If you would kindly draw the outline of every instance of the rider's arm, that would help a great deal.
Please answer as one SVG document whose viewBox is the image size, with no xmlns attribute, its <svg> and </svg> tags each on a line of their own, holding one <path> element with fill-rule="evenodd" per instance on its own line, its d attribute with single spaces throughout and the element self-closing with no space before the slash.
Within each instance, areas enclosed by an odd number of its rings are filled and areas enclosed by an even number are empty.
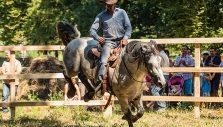
<svg viewBox="0 0 223 127">
<path fill-rule="evenodd" d="M 125 21 L 124 26 L 125 30 L 125 34 L 123 38 L 124 39 L 129 39 L 131 37 L 132 27 L 128 16 L 125 10 L 123 10 L 123 13 Z"/>
<path fill-rule="evenodd" d="M 98 15 L 95 19 L 95 20 L 92 25 L 90 29 L 90 36 L 94 38 L 96 40 L 98 40 L 99 36 L 97 33 L 100 27 L 100 18 Z"/>
</svg>

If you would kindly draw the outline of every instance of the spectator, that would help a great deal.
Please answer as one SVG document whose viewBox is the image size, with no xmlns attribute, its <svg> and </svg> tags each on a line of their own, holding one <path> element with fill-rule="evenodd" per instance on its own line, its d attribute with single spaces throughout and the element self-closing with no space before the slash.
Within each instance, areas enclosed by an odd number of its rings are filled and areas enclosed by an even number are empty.
<svg viewBox="0 0 223 127">
<path fill-rule="evenodd" d="M 152 79 L 150 75 L 146 75 L 144 79 L 145 81 L 145 87 L 143 91 L 143 94 L 146 95 L 151 95 L 151 86 L 153 83 Z M 153 109 L 154 105 L 154 102 L 152 101 L 148 101 L 144 102 L 145 107 L 148 108 Z"/>
<path fill-rule="evenodd" d="M 86 87 L 85 86 L 78 77 L 77 79 L 77 85 L 79 86 L 81 99 L 83 99 L 84 96 L 87 91 L 86 92 Z"/>
<path fill-rule="evenodd" d="M 223 73 L 221 73 L 221 80 L 220 80 L 222 91 L 222 98 L 223 96 Z M 223 53 L 221 56 L 221 63 L 219 67 L 223 67 Z"/>
<path fill-rule="evenodd" d="M 181 48 L 181 50 L 182 54 L 177 57 L 174 64 L 175 67 L 192 67 L 194 66 L 194 62 L 193 58 L 189 55 L 187 54 L 188 52 L 188 47 L 185 45 L 184 44 Z M 188 96 L 192 96 L 193 92 L 192 92 L 193 90 L 192 85 L 193 87 L 192 80 L 192 73 L 182 73 L 184 79 L 184 83 L 183 88 L 184 95 Z"/>
<path fill-rule="evenodd" d="M 211 73 L 200 73 L 201 81 L 201 96 L 208 97 L 210 97 L 211 87 L 210 81 L 212 78 L 212 77 Z M 209 51 L 203 51 L 201 57 L 202 55 L 201 67 L 205 67 L 206 66 L 205 63 L 210 54 Z M 208 105 L 208 103 L 204 103 L 204 106 L 207 107 Z M 214 77 L 214 74 L 213 75 Z"/>
<path fill-rule="evenodd" d="M 174 66 L 174 62 L 173 61 L 170 57 L 169 50 L 164 50 L 169 59 L 169 67 L 173 67 Z M 169 80 L 173 75 L 173 73 L 169 73 Z M 168 91 L 168 89 L 165 90 Z"/>
<path fill-rule="evenodd" d="M 200 74 L 201 80 L 201 96 L 208 97 L 210 97 L 211 87 L 210 81 L 213 77 L 215 75 L 211 75 L 211 73 L 202 73 Z M 206 108 L 208 105 L 208 103 L 204 103 L 205 105 Z"/>
<path fill-rule="evenodd" d="M 3 85 L 2 100 L 3 102 L 7 102 L 8 100 L 8 99 L 10 92 L 10 87 L 11 83 L 15 82 L 16 86 L 15 84 L 15 93 L 16 91 L 15 95 L 17 93 L 18 85 L 19 85 L 19 81 L 17 80 L 10 79 L 6 79 L 6 81 L 5 79 Z M 10 51 L 7 51 L 5 56 L 5 60 L 2 65 L 2 74 L 10 74 L 11 72 L 11 68 L 10 63 L 11 59 L 12 61 Z M 12 72 L 15 72 L 15 74 L 20 74 L 22 70 L 22 67 L 20 61 L 19 62 L 16 58 L 15 61 L 15 70 Z M 9 111 L 7 107 L 2 107 L 2 111 L 6 113 L 7 112 Z"/>
<path fill-rule="evenodd" d="M 72 100 L 81 100 L 81 95 L 79 87 L 76 82 L 76 77 L 72 77 L 71 79 L 74 86 L 76 90 L 76 92 L 74 96 L 75 97 L 73 97 L 70 99 L 68 99 L 67 95 L 68 89 L 68 85 L 70 84 L 67 83 L 65 84 L 64 89 L 64 97 L 65 101 Z"/>
<path fill-rule="evenodd" d="M 209 51 L 205 51 L 203 52 L 202 53 L 202 58 L 203 58 L 201 63 L 202 65 L 202 67 L 208 66 L 206 65 L 205 64 L 207 60 L 210 55 L 210 52 Z"/>
<path fill-rule="evenodd" d="M 181 96 L 181 95 L 183 88 L 184 80 L 182 76 L 183 75 L 176 75 L 178 74 L 174 75 L 173 77 L 169 78 L 171 79 L 167 82 L 168 86 L 168 95 L 171 96 Z"/>
<path fill-rule="evenodd" d="M 192 50 L 191 48 L 188 48 L 187 54 L 191 56 L 192 57 L 193 57 Z"/>
<path fill-rule="evenodd" d="M 164 50 L 164 51 L 168 57 L 169 59 L 169 67 L 173 67 L 174 66 L 174 62 L 173 61 L 170 57 L 169 50 Z"/>
<path fill-rule="evenodd" d="M 159 52 L 161 67 L 169 67 L 169 59 L 165 52 L 164 51 L 164 45 L 157 45 L 157 49 Z M 164 94 L 165 90 L 166 89 L 163 89 L 153 84 L 151 86 L 151 94 L 154 96 L 162 96 Z M 164 101 L 156 101 L 157 109 L 157 111 L 162 112 L 166 110 L 166 102 Z M 166 80 L 166 82 L 169 78 L 169 74 L 167 73 L 163 73 Z"/>
<path fill-rule="evenodd" d="M 210 55 L 205 62 L 205 66 L 214 67 L 219 67 L 220 63 L 221 63 L 221 59 L 219 55 L 217 55 L 216 48 L 212 47 L 208 50 L 210 51 Z M 210 80 L 211 84 L 211 96 L 217 97 L 218 95 L 218 91 L 220 82 L 221 74 L 219 73 L 215 73 L 215 74 L 211 81 Z"/>
</svg>

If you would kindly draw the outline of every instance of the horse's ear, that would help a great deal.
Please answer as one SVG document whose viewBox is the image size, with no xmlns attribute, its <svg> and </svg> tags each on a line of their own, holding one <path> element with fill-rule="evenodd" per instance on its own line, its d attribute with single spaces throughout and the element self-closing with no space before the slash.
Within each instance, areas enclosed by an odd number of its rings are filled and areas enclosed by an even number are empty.
<svg viewBox="0 0 223 127">
<path fill-rule="evenodd" d="M 142 53 L 146 53 L 148 50 L 148 46 L 146 45 L 142 45 L 141 49 L 142 51 Z"/>
<path fill-rule="evenodd" d="M 146 44 L 150 45 L 150 48 L 151 52 L 155 53 L 153 54 L 158 54 L 157 47 L 157 42 L 154 40 L 149 40 L 151 41 Z"/>
<path fill-rule="evenodd" d="M 151 41 L 147 43 L 150 43 L 151 47 L 155 49 L 157 48 L 157 44 L 155 40 L 149 40 Z"/>
</svg>

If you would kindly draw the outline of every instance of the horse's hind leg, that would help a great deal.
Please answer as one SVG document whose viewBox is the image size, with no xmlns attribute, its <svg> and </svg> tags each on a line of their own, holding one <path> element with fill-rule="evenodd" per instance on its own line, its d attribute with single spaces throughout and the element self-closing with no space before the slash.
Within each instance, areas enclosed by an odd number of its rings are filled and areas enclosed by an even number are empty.
<svg viewBox="0 0 223 127">
<path fill-rule="evenodd" d="M 87 77 L 82 73 L 84 72 L 80 72 L 78 75 L 78 77 L 85 86 L 86 87 L 88 92 L 84 95 L 84 101 L 88 101 L 92 99 L 95 93 L 95 90 L 94 89 L 88 81 Z"/>
<path fill-rule="evenodd" d="M 142 96 L 140 96 L 133 101 L 133 105 L 137 108 L 137 114 L 132 117 L 132 122 L 136 122 L 138 119 L 142 117 L 144 113 L 144 109 L 142 100 Z"/>
<path fill-rule="evenodd" d="M 127 98 L 123 97 L 124 98 L 118 98 L 121 108 L 121 109 L 124 113 L 124 116 L 121 118 L 127 120 L 128 122 L 129 127 L 133 127 L 132 117 L 131 108 L 130 106 Z"/>
</svg>

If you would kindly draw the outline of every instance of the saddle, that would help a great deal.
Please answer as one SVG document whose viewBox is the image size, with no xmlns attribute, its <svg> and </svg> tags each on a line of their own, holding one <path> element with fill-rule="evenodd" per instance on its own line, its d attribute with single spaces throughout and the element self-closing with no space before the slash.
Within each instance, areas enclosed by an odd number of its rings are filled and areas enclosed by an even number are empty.
<svg viewBox="0 0 223 127">
<path fill-rule="evenodd" d="M 110 57 L 108 59 L 108 63 L 109 67 L 114 68 L 116 67 L 117 63 L 117 59 L 119 55 L 120 54 L 122 49 L 121 45 L 116 48 L 112 49 L 111 50 Z M 91 49 L 91 53 L 97 58 L 94 58 L 94 63 L 96 64 L 91 67 L 95 67 L 95 66 L 98 61 L 100 57 L 101 53 L 100 47 L 95 47 Z"/>
<path fill-rule="evenodd" d="M 110 57 L 108 59 L 108 63 L 106 69 L 106 73 L 103 77 L 103 80 L 101 86 L 97 86 L 98 90 L 99 88 L 101 89 L 101 93 L 102 95 L 107 91 L 107 87 L 109 83 L 109 78 L 108 80 L 109 74 L 109 67 L 114 68 L 115 68 L 118 62 L 118 59 L 117 59 L 120 54 L 122 50 L 122 48 L 121 43 L 117 48 L 111 49 Z M 94 64 L 90 67 L 93 68 L 97 65 L 98 65 L 100 56 L 101 54 L 101 47 L 96 47 L 92 48 L 90 52 L 91 52 L 91 58 L 95 59 L 94 60 L 93 63 Z M 92 56 L 93 54 L 93 58 Z"/>
</svg>

